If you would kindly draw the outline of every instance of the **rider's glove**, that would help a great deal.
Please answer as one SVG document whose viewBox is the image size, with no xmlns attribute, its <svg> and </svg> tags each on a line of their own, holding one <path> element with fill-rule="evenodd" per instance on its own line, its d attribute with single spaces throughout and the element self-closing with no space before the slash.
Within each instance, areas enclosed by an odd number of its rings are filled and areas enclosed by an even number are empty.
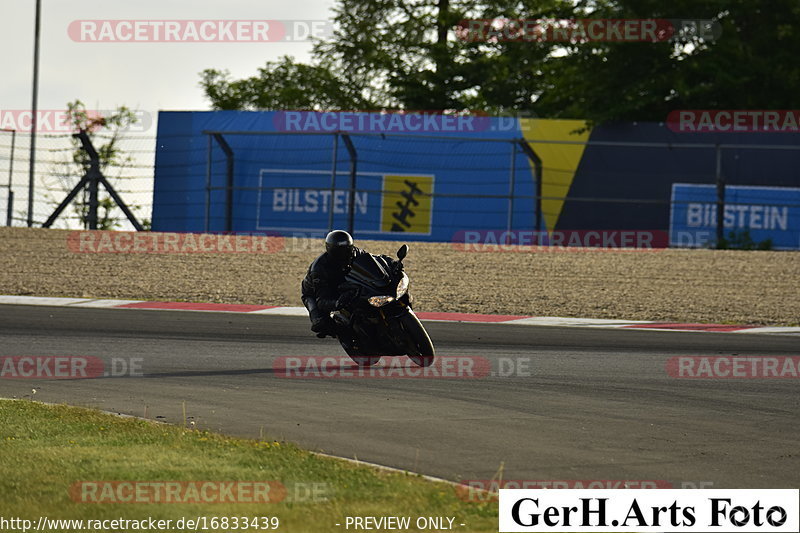
<svg viewBox="0 0 800 533">
<path fill-rule="evenodd" d="M 339 310 L 345 308 L 357 298 L 359 292 L 352 290 L 341 294 L 337 300 L 336 305 L 336 309 Z"/>
</svg>

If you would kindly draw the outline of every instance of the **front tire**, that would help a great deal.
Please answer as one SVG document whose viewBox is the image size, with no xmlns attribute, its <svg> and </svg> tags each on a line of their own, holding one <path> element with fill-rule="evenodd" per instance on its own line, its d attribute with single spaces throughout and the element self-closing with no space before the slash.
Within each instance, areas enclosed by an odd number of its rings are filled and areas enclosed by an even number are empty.
<svg viewBox="0 0 800 533">
<path fill-rule="evenodd" d="M 435 350 L 431 340 L 423 326 L 413 311 L 410 308 L 407 313 L 400 318 L 401 324 L 409 339 L 408 346 L 409 350 L 408 355 L 415 364 L 422 367 L 428 367 L 433 363 L 435 356 Z"/>
<path fill-rule="evenodd" d="M 381 356 L 372 356 L 354 355 L 348 354 L 353 361 L 360 367 L 370 367 L 375 365 L 381 360 Z"/>
</svg>

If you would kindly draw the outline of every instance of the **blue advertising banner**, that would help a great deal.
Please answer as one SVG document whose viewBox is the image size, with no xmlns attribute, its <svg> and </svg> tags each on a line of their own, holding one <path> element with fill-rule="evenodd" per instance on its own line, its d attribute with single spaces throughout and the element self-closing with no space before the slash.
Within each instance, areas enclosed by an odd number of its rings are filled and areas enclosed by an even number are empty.
<svg viewBox="0 0 800 533">
<path fill-rule="evenodd" d="M 740 237 L 747 234 L 755 244 L 770 240 L 773 249 L 786 250 L 800 249 L 800 188 L 730 185 L 726 187 L 724 217 L 725 236 L 735 235 Z M 717 198 L 715 185 L 673 183 L 672 190 L 670 225 L 670 246 L 687 247 L 707 247 L 713 245 L 716 239 Z"/>
<path fill-rule="evenodd" d="M 583 121 L 408 112 L 385 113 L 281 111 L 159 112 L 154 185 L 152 229 L 163 232 L 217 232 L 278 234 L 289 237 L 324 234 L 329 228 L 349 228 L 351 213 L 357 238 L 449 242 L 469 232 L 493 236 L 498 231 L 530 232 L 539 230 L 577 232 L 604 231 L 644 231 L 670 235 L 672 246 L 707 247 L 716 239 L 714 177 L 721 171 L 728 184 L 725 235 L 748 233 L 755 244 L 770 239 L 773 249 L 798 249 L 800 134 L 762 133 L 680 135 L 657 123 L 597 125 L 589 131 Z M 531 148 L 542 163 L 542 176 L 537 176 L 524 148 Z M 723 148 L 717 169 L 713 147 L 729 141 L 749 148 Z M 536 199 L 537 185 L 541 185 L 540 203 Z"/>
<path fill-rule="evenodd" d="M 468 117 L 424 116 L 281 112 L 160 112 L 152 225 L 155 231 L 261 233 L 295 236 L 302 234 L 323 234 L 329 227 L 348 228 L 350 215 L 351 161 L 344 138 L 333 136 L 344 124 L 357 160 L 352 210 L 355 233 L 358 237 L 401 240 L 451 241 L 454 236 L 467 230 L 532 230 L 535 226 L 535 180 L 531 163 L 518 144 L 521 136 L 518 120 L 506 117 Z M 409 127 L 410 132 L 397 132 L 391 119 Z M 370 131 L 382 125 L 375 118 L 383 119 L 386 134 Z"/>
</svg>

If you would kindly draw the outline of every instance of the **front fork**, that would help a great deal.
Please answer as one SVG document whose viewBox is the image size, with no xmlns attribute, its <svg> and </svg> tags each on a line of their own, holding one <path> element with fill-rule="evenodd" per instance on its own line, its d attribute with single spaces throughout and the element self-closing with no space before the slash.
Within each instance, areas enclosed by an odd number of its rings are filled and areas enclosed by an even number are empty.
<svg viewBox="0 0 800 533">
<path fill-rule="evenodd" d="M 407 336 L 403 328 L 399 319 L 403 315 L 411 312 L 411 307 L 409 303 L 408 293 L 401 298 L 396 301 L 397 305 L 393 305 L 392 313 L 388 313 L 381 307 L 379 311 L 385 327 L 393 344 L 401 351 L 405 349 L 405 343 L 403 339 Z"/>
</svg>

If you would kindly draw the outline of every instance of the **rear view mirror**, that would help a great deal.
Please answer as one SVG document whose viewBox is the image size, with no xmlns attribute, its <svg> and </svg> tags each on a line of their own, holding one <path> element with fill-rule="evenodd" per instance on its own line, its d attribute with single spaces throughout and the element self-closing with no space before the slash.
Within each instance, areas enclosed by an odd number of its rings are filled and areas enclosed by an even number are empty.
<svg viewBox="0 0 800 533">
<path fill-rule="evenodd" d="M 407 254 L 409 249 L 408 245 L 404 244 L 400 248 L 397 253 L 397 258 L 401 261 L 405 258 Z"/>
</svg>

